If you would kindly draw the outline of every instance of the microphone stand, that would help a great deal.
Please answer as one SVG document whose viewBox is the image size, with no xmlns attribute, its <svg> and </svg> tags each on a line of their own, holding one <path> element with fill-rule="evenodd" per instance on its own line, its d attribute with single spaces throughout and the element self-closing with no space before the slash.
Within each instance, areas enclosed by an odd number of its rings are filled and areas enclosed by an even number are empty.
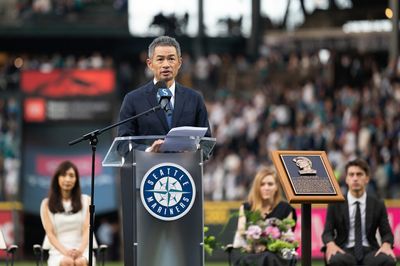
<svg viewBox="0 0 400 266">
<path fill-rule="evenodd" d="M 91 181 L 91 200 L 89 208 L 90 221 L 89 226 L 89 266 L 93 266 L 92 262 L 93 246 L 94 222 L 94 216 L 95 210 L 94 199 L 95 165 L 95 161 L 96 145 L 98 144 L 98 140 L 97 136 L 98 136 L 104 132 L 122 124 L 126 123 L 130 121 L 138 118 L 148 113 L 157 111 L 157 110 L 163 108 L 162 104 L 160 104 L 150 109 L 131 117 L 101 129 L 97 129 L 84 135 L 83 136 L 68 143 L 71 146 L 76 144 L 84 140 L 88 140 L 92 150 Z"/>
</svg>

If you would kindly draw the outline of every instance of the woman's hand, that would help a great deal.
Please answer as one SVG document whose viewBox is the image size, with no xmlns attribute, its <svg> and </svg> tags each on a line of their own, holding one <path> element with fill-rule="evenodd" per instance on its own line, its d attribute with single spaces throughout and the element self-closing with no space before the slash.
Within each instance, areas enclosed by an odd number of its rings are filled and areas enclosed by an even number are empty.
<svg viewBox="0 0 400 266">
<path fill-rule="evenodd" d="M 75 249 L 69 249 L 65 251 L 64 255 L 68 257 L 74 258 L 75 253 L 74 250 Z"/>
<path fill-rule="evenodd" d="M 76 259 L 82 256 L 83 252 L 78 249 L 73 249 L 73 258 Z"/>
<path fill-rule="evenodd" d="M 82 256 L 83 252 L 77 249 L 71 249 L 67 250 L 66 254 L 63 255 L 70 257 L 74 259 L 76 259 Z"/>
</svg>

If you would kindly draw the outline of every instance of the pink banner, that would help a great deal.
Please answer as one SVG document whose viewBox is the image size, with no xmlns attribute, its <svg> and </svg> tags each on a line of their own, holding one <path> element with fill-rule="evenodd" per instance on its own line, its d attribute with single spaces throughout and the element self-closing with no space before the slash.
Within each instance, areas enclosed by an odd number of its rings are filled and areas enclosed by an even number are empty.
<svg viewBox="0 0 400 266">
<path fill-rule="evenodd" d="M 311 247 L 312 257 L 315 258 L 323 258 L 323 253 L 320 251 L 323 244 L 321 237 L 324 227 L 326 216 L 326 207 L 312 207 L 311 228 L 312 230 L 311 235 L 312 243 Z M 388 213 L 388 217 L 394 236 L 394 252 L 398 258 L 400 255 L 400 208 L 391 207 L 387 208 Z M 295 235 L 300 244 L 301 244 L 301 209 L 296 209 L 298 217 L 298 221 L 296 227 Z M 301 256 L 301 245 L 298 250 L 299 256 Z"/>
<path fill-rule="evenodd" d="M 83 176 L 91 176 L 91 171 L 92 155 L 77 155 L 73 156 L 53 155 L 43 155 L 39 154 L 36 158 L 36 172 L 43 176 L 47 176 L 51 177 L 60 163 L 66 160 L 70 160 L 71 161 L 78 166 L 80 175 Z M 99 175 L 103 173 L 103 169 L 101 166 L 102 157 L 101 159 L 99 155 L 95 158 L 95 175 Z"/>
<path fill-rule="evenodd" d="M 389 207 L 388 210 L 388 217 L 390 225 L 391 225 L 392 231 L 394 235 L 394 252 L 396 255 L 396 257 L 400 257 L 400 208 Z"/>
<path fill-rule="evenodd" d="M 14 244 L 14 226 L 12 220 L 12 211 L 6 210 L 0 210 L 0 229 L 3 234 L 5 241 L 7 245 Z M 6 257 L 6 253 L 4 251 L 0 250 L 0 258 L 4 258 Z"/>
</svg>

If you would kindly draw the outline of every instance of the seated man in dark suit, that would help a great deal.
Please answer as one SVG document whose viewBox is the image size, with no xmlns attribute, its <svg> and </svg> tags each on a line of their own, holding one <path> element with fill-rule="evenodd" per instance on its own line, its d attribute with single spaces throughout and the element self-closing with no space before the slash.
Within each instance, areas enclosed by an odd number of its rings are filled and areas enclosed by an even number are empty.
<svg viewBox="0 0 400 266">
<path fill-rule="evenodd" d="M 147 66 L 152 72 L 154 76 L 153 80 L 142 86 L 128 93 L 125 97 L 121 106 L 119 120 L 122 121 L 157 106 L 157 89 L 155 85 L 159 82 L 165 82 L 166 88 L 170 90 L 172 97 L 170 101 L 170 113 L 166 114 L 166 110 L 160 109 L 154 112 L 149 113 L 127 123 L 120 125 L 118 129 L 118 136 L 135 136 L 158 135 L 166 135 L 172 127 L 186 126 L 207 127 L 208 129 L 206 136 L 210 138 L 211 132 L 208 119 L 208 115 L 203 98 L 197 91 L 183 86 L 175 81 L 177 75 L 182 63 L 180 44 L 173 37 L 162 36 L 153 40 L 148 49 L 148 53 Z M 147 151 L 157 152 L 162 144 L 164 140 L 156 140 L 153 144 Z"/>
<path fill-rule="evenodd" d="M 325 227 L 321 238 L 326 246 L 326 260 L 328 265 L 396 265 L 396 259 L 392 248 L 394 239 L 388 220 L 386 208 L 383 201 L 378 199 L 374 195 L 367 194 L 366 188 L 370 178 L 369 176 L 370 172 L 368 164 L 363 160 L 357 159 L 347 163 L 345 168 L 346 174 L 346 183 L 348 187 L 348 192 L 346 196 L 346 201 L 342 203 L 330 203 L 328 207 Z M 377 229 L 379 230 L 382 244 L 379 246 L 376 236 Z"/>
</svg>

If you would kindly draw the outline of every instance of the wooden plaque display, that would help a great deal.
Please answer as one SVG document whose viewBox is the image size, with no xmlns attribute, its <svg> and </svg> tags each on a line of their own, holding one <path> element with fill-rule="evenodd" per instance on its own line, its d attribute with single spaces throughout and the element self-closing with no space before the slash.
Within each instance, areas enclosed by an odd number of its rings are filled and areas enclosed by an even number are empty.
<svg viewBox="0 0 400 266">
<path fill-rule="evenodd" d="M 276 168 L 283 188 L 289 203 L 324 203 L 344 201 L 344 199 L 331 166 L 324 151 L 272 151 L 271 153 L 273 162 Z"/>
</svg>

